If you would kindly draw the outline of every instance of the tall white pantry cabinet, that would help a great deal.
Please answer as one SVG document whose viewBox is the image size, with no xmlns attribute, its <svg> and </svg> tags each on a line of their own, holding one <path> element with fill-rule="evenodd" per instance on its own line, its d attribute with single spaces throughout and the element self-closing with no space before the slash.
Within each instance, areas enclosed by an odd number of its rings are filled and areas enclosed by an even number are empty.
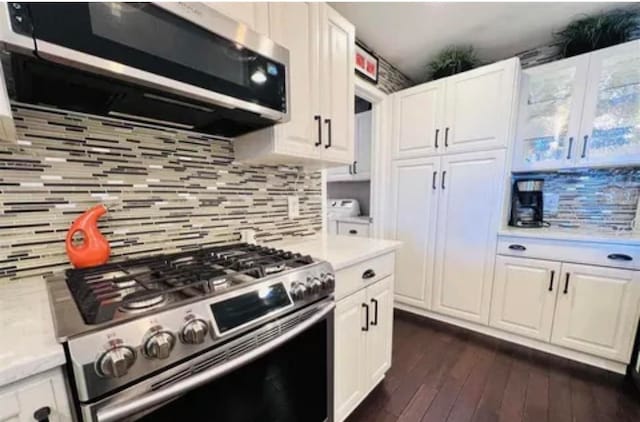
<svg viewBox="0 0 640 422">
<path fill-rule="evenodd" d="M 398 254 L 395 302 L 480 323 L 488 323 L 496 241 L 505 182 L 505 162 L 519 68 L 519 59 L 510 59 L 398 92 L 393 95 L 393 136 L 390 187 L 391 209 L 388 227 L 390 237 L 404 242 Z"/>
</svg>

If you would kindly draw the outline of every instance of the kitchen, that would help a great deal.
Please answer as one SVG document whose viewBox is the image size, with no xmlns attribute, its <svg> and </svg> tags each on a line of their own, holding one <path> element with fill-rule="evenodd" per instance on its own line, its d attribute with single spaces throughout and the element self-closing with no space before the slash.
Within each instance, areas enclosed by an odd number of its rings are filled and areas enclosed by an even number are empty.
<svg viewBox="0 0 640 422">
<path fill-rule="evenodd" d="M 634 383 L 640 376 L 637 335 L 640 312 L 640 244 L 637 236 L 640 91 L 640 27 L 633 4 L 568 4 L 214 3 L 6 3 L 1 5 L 2 81 L 0 93 L 0 227 L 0 325 L 5 340 L 0 358 L 0 420 L 112 421 L 121 420 L 325 421 L 390 420 L 546 420 L 639 419 L 640 405 Z M 434 29 L 422 42 L 413 36 L 427 12 L 453 22 L 466 15 L 467 36 L 495 17 L 531 15 L 532 24 L 510 28 L 514 45 L 497 43 L 494 32 L 477 34 L 483 61 L 424 79 L 425 62 L 410 50 L 433 44 L 429 58 L 459 37 Z M 566 56 L 558 52 L 553 35 L 585 14 L 600 14 L 627 22 L 625 38 Z M 368 203 L 362 202 L 367 233 L 330 234 L 329 198 L 354 198 L 346 191 L 332 197 L 330 183 L 362 183 L 365 178 Z M 394 41 L 379 30 L 387 19 L 407 24 Z M 356 96 L 366 102 L 367 130 L 357 131 Z M 368 172 L 358 174 L 360 156 L 369 156 Z M 394 54 L 394 45 L 403 45 L 404 56 Z"/>
</svg>

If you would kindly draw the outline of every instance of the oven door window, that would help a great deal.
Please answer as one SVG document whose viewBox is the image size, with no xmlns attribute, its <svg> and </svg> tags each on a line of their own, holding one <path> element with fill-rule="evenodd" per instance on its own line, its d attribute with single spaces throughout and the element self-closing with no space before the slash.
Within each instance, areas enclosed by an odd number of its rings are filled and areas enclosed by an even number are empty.
<svg viewBox="0 0 640 422">
<path fill-rule="evenodd" d="M 283 65 L 202 28 L 150 3 L 33 3 L 29 5 L 36 39 L 45 41 L 193 85 L 258 104 L 265 107 L 282 112 L 286 112 L 285 69 Z"/>
<path fill-rule="evenodd" d="M 328 328 L 329 320 L 325 319 L 270 353 L 229 374 L 166 404 L 162 407 L 144 416 L 142 420 L 151 422 L 178 421 L 256 422 L 323 422 L 328 420 L 328 387 L 330 380 L 328 369 Z"/>
</svg>

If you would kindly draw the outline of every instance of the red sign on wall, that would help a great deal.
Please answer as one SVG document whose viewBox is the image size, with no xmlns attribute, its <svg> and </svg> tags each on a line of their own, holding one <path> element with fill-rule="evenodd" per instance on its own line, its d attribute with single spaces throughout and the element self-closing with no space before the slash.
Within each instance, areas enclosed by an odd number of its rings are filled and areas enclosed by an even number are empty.
<svg viewBox="0 0 640 422">
<path fill-rule="evenodd" d="M 365 49 L 360 45 L 356 45 L 355 54 L 356 52 L 355 63 L 355 69 L 357 74 L 376 83 L 378 82 L 378 59 L 370 52 Z"/>
</svg>

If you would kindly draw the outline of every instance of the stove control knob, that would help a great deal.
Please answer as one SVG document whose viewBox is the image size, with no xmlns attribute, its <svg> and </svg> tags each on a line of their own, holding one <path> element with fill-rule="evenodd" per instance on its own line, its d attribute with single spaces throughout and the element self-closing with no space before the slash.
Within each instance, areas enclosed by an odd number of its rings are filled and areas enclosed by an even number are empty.
<svg viewBox="0 0 640 422">
<path fill-rule="evenodd" d="M 320 279 L 317 277 L 309 277 L 308 280 L 307 284 L 309 288 L 313 293 L 317 293 L 321 291 L 322 287 L 322 283 Z"/>
<path fill-rule="evenodd" d="M 290 293 L 293 299 L 295 300 L 304 298 L 306 294 L 308 289 L 306 285 L 304 283 L 298 282 L 293 282 L 291 286 Z"/>
<path fill-rule="evenodd" d="M 206 322 L 201 319 L 197 319 L 193 318 L 184 324 L 181 335 L 182 342 L 186 344 L 194 344 L 192 345 L 202 344 L 204 341 L 208 331 L 208 327 Z"/>
<path fill-rule="evenodd" d="M 329 273 L 328 275 L 327 273 L 324 279 L 325 288 L 329 289 L 333 289 L 335 286 L 335 277 L 333 274 Z"/>
<path fill-rule="evenodd" d="M 135 351 L 130 346 L 125 346 L 120 343 L 120 344 L 113 347 L 103 353 L 96 362 L 96 368 L 99 375 L 104 377 L 113 378 L 118 378 L 126 375 L 129 369 L 134 363 L 136 359 Z"/>
<path fill-rule="evenodd" d="M 164 331 L 159 327 L 155 327 L 146 335 L 146 339 L 144 342 L 143 348 L 145 356 L 152 359 L 164 359 L 168 358 L 175 344 L 175 336 L 170 332 Z"/>
</svg>

